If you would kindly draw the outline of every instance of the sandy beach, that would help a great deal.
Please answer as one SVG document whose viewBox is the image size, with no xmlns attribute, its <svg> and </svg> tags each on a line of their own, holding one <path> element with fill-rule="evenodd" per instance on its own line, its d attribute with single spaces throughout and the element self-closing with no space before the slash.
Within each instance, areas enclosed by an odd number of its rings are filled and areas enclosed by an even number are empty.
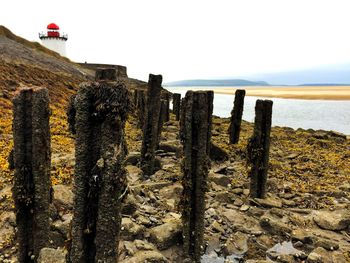
<svg viewBox="0 0 350 263">
<path fill-rule="evenodd" d="M 303 99 L 326 100 L 350 100 L 350 86 L 268 86 L 270 87 L 262 86 L 254 86 L 250 87 L 213 87 L 214 92 L 220 94 L 234 94 L 236 89 L 245 89 L 247 93 L 247 96 L 272 97 L 280 98 Z M 175 90 L 188 90 L 194 87 L 180 87 Z M 205 87 L 206 91 L 210 87 Z M 200 87 L 195 87 L 196 89 L 200 89 Z"/>
</svg>

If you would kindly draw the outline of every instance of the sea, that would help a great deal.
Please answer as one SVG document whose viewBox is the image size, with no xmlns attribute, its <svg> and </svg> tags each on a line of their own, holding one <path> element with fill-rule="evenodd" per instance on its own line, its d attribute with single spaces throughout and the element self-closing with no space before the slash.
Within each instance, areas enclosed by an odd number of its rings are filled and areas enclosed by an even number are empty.
<svg viewBox="0 0 350 263">
<path fill-rule="evenodd" d="M 245 97 L 244 106 L 243 119 L 250 122 L 254 122 L 256 100 L 261 99 L 273 100 L 272 126 L 290 127 L 296 129 L 300 128 L 304 129 L 323 130 L 330 130 L 339 132 L 350 136 L 350 100 L 313 100 L 293 99 L 271 98 L 248 96 Z M 229 117 L 233 107 L 234 95 L 218 94 L 214 94 L 214 104 L 213 115 L 221 117 Z M 172 92 L 180 93 L 184 97 L 186 92 L 184 87 L 166 87 L 166 89 Z M 211 88 L 205 88 L 208 90 Z"/>
</svg>

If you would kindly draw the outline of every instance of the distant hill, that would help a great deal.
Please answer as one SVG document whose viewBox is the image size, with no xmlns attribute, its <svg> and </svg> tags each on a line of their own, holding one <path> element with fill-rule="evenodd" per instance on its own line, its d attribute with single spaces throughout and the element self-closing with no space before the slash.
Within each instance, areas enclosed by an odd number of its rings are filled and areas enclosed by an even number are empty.
<svg viewBox="0 0 350 263">
<path fill-rule="evenodd" d="M 337 86 L 344 85 L 348 86 L 350 83 L 350 64 L 339 64 L 335 65 L 330 65 L 318 66 L 313 68 L 283 72 L 267 73 L 255 74 L 242 76 L 242 78 L 247 78 L 253 81 L 262 79 L 272 85 L 300 85 L 315 86 Z"/>
<path fill-rule="evenodd" d="M 266 86 L 270 85 L 266 82 L 262 81 L 250 81 L 242 79 L 221 79 L 215 80 L 211 79 L 207 80 L 203 79 L 197 79 L 193 80 L 185 80 L 170 82 L 163 85 L 166 86 L 170 87 L 181 86 L 186 86 L 184 87 L 193 86 L 243 86 Z"/>
</svg>

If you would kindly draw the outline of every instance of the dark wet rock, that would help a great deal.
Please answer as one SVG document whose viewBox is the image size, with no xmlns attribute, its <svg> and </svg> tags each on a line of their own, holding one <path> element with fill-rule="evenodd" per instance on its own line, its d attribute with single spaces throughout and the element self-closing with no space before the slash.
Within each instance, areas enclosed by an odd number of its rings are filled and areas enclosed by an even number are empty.
<svg viewBox="0 0 350 263">
<path fill-rule="evenodd" d="M 131 152 L 126 156 L 125 160 L 125 164 L 130 165 L 137 165 L 139 162 L 141 157 L 141 153 L 139 152 Z"/>
<path fill-rule="evenodd" d="M 313 219 L 318 226 L 323 229 L 336 231 L 343 230 L 349 227 L 350 223 L 350 213 L 349 211 L 344 209 L 345 210 L 327 211 L 315 211 L 314 214 Z"/>
<path fill-rule="evenodd" d="M 172 141 L 162 142 L 159 144 L 159 150 L 161 150 L 167 153 L 175 153 L 177 157 L 178 156 L 179 156 L 181 150 L 179 144 L 178 146 L 178 141 L 174 140 L 176 141 Z"/>
<path fill-rule="evenodd" d="M 39 256 L 37 262 L 40 263 L 66 263 L 67 251 L 63 249 L 59 248 L 58 249 L 48 248 L 44 248 L 40 250 Z"/>
<path fill-rule="evenodd" d="M 153 228 L 149 230 L 151 242 L 155 244 L 159 249 L 163 250 L 168 248 L 180 242 L 181 238 L 182 231 L 181 224 L 181 220 L 177 220 L 175 219 L 169 222 Z"/>
<path fill-rule="evenodd" d="M 70 187 L 65 185 L 55 185 L 54 187 L 53 185 L 54 198 L 53 202 L 57 208 L 58 207 L 63 208 L 68 210 L 72 209 L 73 205 L 73 193 Z"/>
<path fill-rule="evenodd" d="M 211 143 L 210 152 L 210 159 L 213 161 L 223 161 L 228 160 L 229 156 L 228 153 L 217 145 L 213 143 Z"/>
<path fill-rule="evenodd" d="M 136 211 L 138 206 L 137 205 L 137 201 L 135 197 L 131 194 L 128 194 L 128 195 L 125 200 L 123 204 L 122 210 L 122 214 L 125 215 L 131 215 L 135 214 Z"/>
<path fill-rule="evenodd" d="M 67 239 L 70 230 L 72 218 L 72 214 L 67 214 L 64 218 L 64 220 L 58 220 L 52 223 L 51 228 L 53 230 L 58 232 L 62 235 L 64 239 Z"/>
</svg>

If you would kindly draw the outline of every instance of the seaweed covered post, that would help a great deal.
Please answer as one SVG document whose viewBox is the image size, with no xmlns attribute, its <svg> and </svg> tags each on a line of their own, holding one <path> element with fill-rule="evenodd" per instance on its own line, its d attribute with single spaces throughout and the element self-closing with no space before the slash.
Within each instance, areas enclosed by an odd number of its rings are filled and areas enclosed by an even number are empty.
<svg viewBox="0 0 350 263">
<path fill-rule="evenodd" d="M 143 128 L 145 121 L 145 117 L 146 99 L 146 95 L 145 91 L 141 90 L 138 91 L 137 104 L 137 108 L 138 126 L 139 128 L 143 129 Z"/>
<path fill-rule="evenodd" d="M 201 255 L 203 251 L 204 219 L 205 203 L 205 194 L 207 190 L 207 183 L 208 171 L 210 164 L 209 155 L 211 135 L 213 103 L 213 91 L 188 91 L 183 102 L 183 108 L 180 121 L 181 125 L 181 129 L 180 133 L 184 151 L 184 158 L 182 163 L 183 177 L 183 192 L 181 205 L 182 209 L 183 235 L 183 240 L 184 255 L 193 262 L 200 262 Z"/>
<path fill-rule="evenodd" d="M 49 212 L 51 181 L 50 178 L 50 164 L 51 160 L 49 118 L 50 115 L 48 90 L 44 88 L 26 88 L 18 91 L 13 100 L 13 108 L 14 112 L 13 125 L 14 144 L 13 155 L 14 180 L 13 195 L 15 205 L 17 228 L 17 242 L 19 245 L 18 261 L 21 263 L 26 262 L 36 262 L 40 251 L 43 247 L 47 246 L 49 239 Z"/>
<path fill-rule="evenodd" d="M 272 108 L 273 102 L 269 100 L 257 100 L 255 108 L 255 123 L 253 136 L 249 139 L 248 148 L 248 162 L 251 166 L 250 175 L 250 196 L 253 198 L 265 198 L 266 190 L 266 185 L 268 168 L 269 158 L 270 136 L 271 126 L 272 112 Z"/>
<path fill-rule="evenodd" d="M 96 76 L 104 76 L 108 79 L 98 77 L 99 82 L 94 82 L 82 84 L 74 100 L 76 140 L 75 144 L 76 150 L 76 163 L 74 177 L 74 204 L 72 226 L 72 237 L 69 256 L 72 263 L 117 262 L 118 258 L 118 248 L 122 200 L 126 192 L 126 172 L 122 163 L 127 153 L 126 143 L 124 137 L 124 129 L 127 115 L 131 108 L 131 100 L 130 95 L 125 85 L 114 78 L 115 75 L 97 71 Z"/>
<path fill-rule="evenodd" d="M 161 90 L 162 76 L 150 74 L 149 76 L 147 96 L 145 116 L 145 122 L 143 128 L 143 138 L 141 152 L 141 168 L 145 176 L 149 176 L 153 174 L 155 169 L 155 153 L 158 147 L 159 137 L 159 122 L 161 106 Z"/>
<path fill-rule="evenodd" d="M 175 93 L 173 95 L 173 113 L 175 114 L 177 122 L 178 120 L 179 122 L 180 116 L 181 100 L 181 94 Z"/>
<path fill-rule="evenodd" d="M 229 138 L 230 144 L 234 144 L 238 143 L 239 139 L 243 111 L 244 105 L 244 99 L 246 92 L 245 90 L 241 90 L 237 89 L 235 93 L 235 97 L 233 110 L 231 112 L 231 116 L 229 130 Z"/>
</svg>

